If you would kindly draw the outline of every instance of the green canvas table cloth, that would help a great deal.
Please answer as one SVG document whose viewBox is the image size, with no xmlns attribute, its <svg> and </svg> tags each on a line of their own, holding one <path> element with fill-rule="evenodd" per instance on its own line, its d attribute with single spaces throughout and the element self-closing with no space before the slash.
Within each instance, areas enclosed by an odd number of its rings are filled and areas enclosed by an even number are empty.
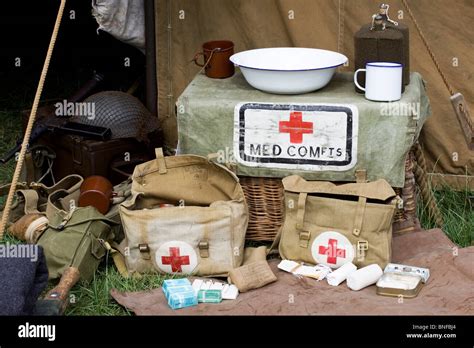
<svg viewBox="0 0 474 348">
<path fill-rule="evenodd" d="M 424 123 L 431 111 L 423 80 L 420 74 L 412 72 L 410 84 L 406 88 L 400 101 L 383 103 L 366 100 L 364 96 L 354 92 L 353 73 L 337 73 L 325 88 L 311 93 L 299 95 L 278 95 L 262 92 L 253 88 L 247 82 L 238 70 L 233 77 L 226 79 L 211 79 L 202 74 L 198 74 L 179 97 L 176 104 L 179 138 L 177 154 L 216 155 L 218 161 L 234 169 L 237 175 L 256 177 L 284 177 L 295 173 L 309 180 L 355 181 L 355 171 L 365 169 L 369 180 L 385 179 L 394 187 L 403 187 L 405 178 L 405 159 L 410 148 L 416 140 Z"/>
</svg>

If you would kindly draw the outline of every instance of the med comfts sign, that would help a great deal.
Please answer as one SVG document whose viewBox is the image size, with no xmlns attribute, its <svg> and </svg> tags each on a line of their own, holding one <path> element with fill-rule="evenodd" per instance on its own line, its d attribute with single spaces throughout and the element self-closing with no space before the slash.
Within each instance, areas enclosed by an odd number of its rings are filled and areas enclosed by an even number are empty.
<svg viewBox="0 0 474 348">
<path fill-rule="evenodd" d="M 342 171 L 350 169 L 357 163 L 358 113 L 357 106 L 342 104 L 286 104 L 252 103 L 247 102 L 236 105 L 234 113 L 234 155 L 238 163 L 248 166 L 315 171 Z"/>
</svg>

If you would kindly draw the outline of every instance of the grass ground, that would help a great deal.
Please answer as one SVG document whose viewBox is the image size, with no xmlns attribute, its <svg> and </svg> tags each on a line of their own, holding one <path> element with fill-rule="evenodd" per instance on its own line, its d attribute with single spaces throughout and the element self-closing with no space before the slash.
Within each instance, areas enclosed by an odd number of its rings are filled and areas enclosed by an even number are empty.
<svg viewBox="0 0 474 348">
<path fill-rule="evenodd" d="M 67 311 L 67 315 L 131 315 L 131 313 L 116 303 L 109 294 L 110 289 L 115 288 L 121 291 L 136 291 L 152 289 L 160 286 L 164 278 L 156 275 L 144 276 L 140 279 L 123 279 L 113 265 L 111 258 L 107 258 L 100 267 L 93 281 L 89 284 L 79 284 L 74 287 L 71 293 L 71 304 Z M 461 247 L 469 246 L 474 237 L 474 210 L 470 203 L 468 198 L 474 194 L 468 191 L 456 192 L 449 189 L 435 192 L 444 220 L 443 230 L 451 240 Z M 20 111 L 28 107 L 27 103 L 31 102 L 30 93 L 14 93 L 0 97 L 0 155 L 12 147 L 20 133 Z M 6 165 L 0 165 L 0 184 L 10 182 L 15 163 L 12 161 Z M 423 206 L 418 204 L 418 215 L 425 230 L 434 226 Z M 11 237 L 6 236 L 3 241 L 18 242 Z M 18 99 L 18 95 L 23 96 Z"/>
</svg>

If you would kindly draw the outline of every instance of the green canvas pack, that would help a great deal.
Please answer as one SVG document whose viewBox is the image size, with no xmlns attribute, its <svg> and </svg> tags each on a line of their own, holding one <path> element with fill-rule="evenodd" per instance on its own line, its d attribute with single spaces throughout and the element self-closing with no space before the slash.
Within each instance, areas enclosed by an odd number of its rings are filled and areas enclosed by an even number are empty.
<svg viewBox="0 0 474 348">
<path fill-rule="evenodd" d="M 49 272 L 49 279 L 53 279 L 60 278 L 63 273 L 67 268 L 72 267 L 79 269 L 81 279 L 86 282 L 91 281 L 101 261 L 107 251 L 105 241 L 110 240 L 113 236 L 113 228 L 117 223 L 101 214 L 93 207 L 75 208 L 66 215 L 56 214 L 50 219 L 48 228 L 44 231 L 37 243 L 43 247 Z"/>
<path fill-rule="evenodd" d="M 353 73 L 336 74 L 330 84 L 321 90 L 300 95 L 274 95 L 255 90 L 246 81 L 238 70 L 235 75 L 226 79 L 211 79 L 199 73 L 176 101 L 179 135 L 178 154 L 191 154 L 205 156 L 212 153 L 218 153 L 218 162 L 229 166 L 239 176 L 284 178 L 295 173 L 307 180 L 352 182 L 356 171 L 363 168 L 367 170 L 368 180 L 384 179 L 393 187 L 403 187 L 405 180 L 405 165 L 406 155 L 418 137 L 420 131 L 431 111 L 422 76 L 414 72 L 400 101 L 391 103 L 373 102 L 354 92 Z M 290 135 L 292 129 L 301 132 L 298 127 L 299 117 L 302 123 L 312 127 L 313 134 L 302 133 Z M 331 166 L 332 158 L 348 153 L 350 147 L 353 156 L 344 156 L 348 163 L 335 161 Z M 331 153 L 333 144 L 340 152 Z M 337 104 L 340 112 L 331 112 Z M 290 125 L 293 116 L 296 126 Z M 349 108 L 352 113 L 351 123 L 349 116 Z M 278 127 L 288 126 L 285 131 Z"/>
</svg>

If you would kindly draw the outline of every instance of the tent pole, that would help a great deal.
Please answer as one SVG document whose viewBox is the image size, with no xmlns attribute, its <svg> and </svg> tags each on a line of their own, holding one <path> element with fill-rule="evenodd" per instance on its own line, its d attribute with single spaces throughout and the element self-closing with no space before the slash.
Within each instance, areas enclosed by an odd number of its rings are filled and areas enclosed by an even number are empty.
<svg viewBox="0 0 474 348">
<path fill-rule="evenodd" d="M 155 30 L 155 11 L 154 0 L 144 0 L 145 12 L 145 30 L 146 52 L 146 107 L 154 116 L 158 117 L 157 104 L 157 86 L 156 55 Z"/>
</svg>

